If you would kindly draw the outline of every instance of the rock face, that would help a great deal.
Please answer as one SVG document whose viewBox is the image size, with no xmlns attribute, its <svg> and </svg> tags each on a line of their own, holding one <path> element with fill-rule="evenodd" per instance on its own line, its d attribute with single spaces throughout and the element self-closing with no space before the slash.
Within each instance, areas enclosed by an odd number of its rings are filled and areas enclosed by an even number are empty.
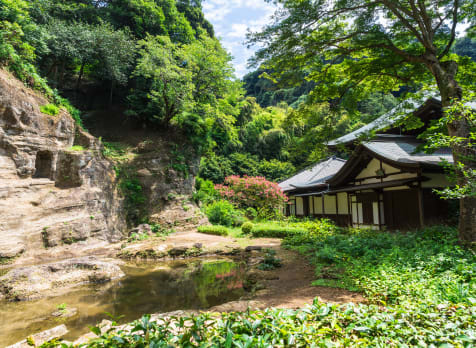
<svg viewBox="0 0 476 348">
<path fill-rule="evenodd" d="M 93 257 L 82 257 L 84 258 L 71 259 L 59 262 L 35 266 L 24 267 L 15 269 L 0 278 L 0 299 L 5 298 L 9 300 L 30 300 L 42 297 L 46 295 L 50 295 L 81 283 L 102 283 L 125 276 L 120 267 L 112 263 L 101 261 Z"/>
<path fill-rule="evenodd" d="M 101 143 L 95 138 L 80 129 L 68 113 L 62 109 L 57 116 L 50 116 L 40 112 L 40 106 L 48 104 L 47 100 L 28 89 L 20 82 L 4 71 L 0 71 L 0 258 L 12 258 L 25 251 L 95 238 L 110 241 L 119 240 L 125 231 L 125 221 L 121 213 L 122 203 L 117 193 L 113 165 L 101 155 Z"/>
</svg>

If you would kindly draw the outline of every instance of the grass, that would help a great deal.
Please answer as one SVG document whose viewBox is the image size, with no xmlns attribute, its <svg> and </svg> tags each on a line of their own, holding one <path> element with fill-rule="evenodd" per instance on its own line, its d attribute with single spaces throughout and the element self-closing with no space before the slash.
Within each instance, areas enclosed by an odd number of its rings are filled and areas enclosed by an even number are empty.
<svg viewBox="0 0 476 348">
<path fill-rule="evenodd" d="M 131 155 L 130 150 L 131 150 L 130 146 L 122 143 L 116 142 L 110 142 L 102 141 L 102 143 L 104 147 L 102 152 L 105 157 L 118 161 L 124 161 L 128 159 Z"/>
<path fill-rule="evenodd" d="M 82 146 L 80 145 L 75 145 L 69 148 L 70 151 L 74 151 L 79 152 L 87 150 Z"/>
<path fill-rule="evenodd" d="M 40 106 L 40 111 L 45 114 L 52 115 L 50 116 L 55 116 L 59 114 L 59 107 L 53 104 L 48 104 Z"/>
</svg>

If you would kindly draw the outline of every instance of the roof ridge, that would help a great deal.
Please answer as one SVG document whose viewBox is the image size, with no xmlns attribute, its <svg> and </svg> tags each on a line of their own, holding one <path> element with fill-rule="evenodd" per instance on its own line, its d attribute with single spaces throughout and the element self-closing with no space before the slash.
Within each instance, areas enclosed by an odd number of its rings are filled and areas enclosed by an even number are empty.
<svg viewBox="0 0 476 348">
<path fill-rule="evenodd" d="M 346 160 L 340 158 L 333 155 L 334 156 L 330 156 L 326 159 L 322 161 L 314 163 L 309 165 L 297 172 L 293 175 L 278 183 L 279 184 L 283 183 L 292 178 L 308 170 L 310 170 L 317 165 L 328 161 L 332 159 L 335 159 L 346 162 Z M 312 179 L 315 175 L 311 178 Z"/>
</svg>

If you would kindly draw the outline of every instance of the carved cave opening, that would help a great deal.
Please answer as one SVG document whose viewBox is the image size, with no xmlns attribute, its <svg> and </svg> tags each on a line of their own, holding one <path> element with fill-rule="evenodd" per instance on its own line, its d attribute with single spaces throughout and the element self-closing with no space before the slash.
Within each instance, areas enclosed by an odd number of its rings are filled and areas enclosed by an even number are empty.
<svg viewBox="0 0 476 348">
<path fill-rule="evenodd" d="M 35 167 L 35 172 L 33 177 L 36 178 L 47 178 L 51 179 L 52 177 L 53 154 L 51 152 L 47 151 L 40 151 L 36 154 Z"/>
</svg>

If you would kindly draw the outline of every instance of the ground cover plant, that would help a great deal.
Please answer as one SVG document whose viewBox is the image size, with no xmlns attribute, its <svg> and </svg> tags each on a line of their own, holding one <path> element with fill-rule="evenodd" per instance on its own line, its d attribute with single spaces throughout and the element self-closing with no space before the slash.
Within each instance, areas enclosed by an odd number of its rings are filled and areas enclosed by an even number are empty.
<svg viewBox="0 0 476 348">
<path fill-rule="evenodd" d="M 289 233 L 283 240 L 283 245 L 308 257 L 316 267 L 317 285 L 334 285 L 363 292 L 368 300 L 366 304 L 345 304 L 341 305 L 315 302 L 308 307 L 296 310 L 280 309 L 269 309 L 262 311 L 248 311 L 240 313 L 208 314 L 179 318 L 173 317 L 159 323 L 151 321 L 149 315 L 133 323 L 128 329 L 110 330 L 84 346 L 93 347 L 159 347 L 174 346 L 197 347 L 340 347 L 349 346 L 398 347 L 418 346 L 423 347 L 472 347 L 476 339 L 475 323 L 476 313 L 476 283 L 474 279 L 476 268 L 476 258 L 473 252 L 458 245 L 456 228 L 442 226 L 430 227 L 414 232 L 387 232 L 338 228 L 327 220 L 305 221 L 290 221 L 260 222 L 288 229 Z M 59 347 L 59 343 L 52 342 L 45 347 Z"/>
</svg>

